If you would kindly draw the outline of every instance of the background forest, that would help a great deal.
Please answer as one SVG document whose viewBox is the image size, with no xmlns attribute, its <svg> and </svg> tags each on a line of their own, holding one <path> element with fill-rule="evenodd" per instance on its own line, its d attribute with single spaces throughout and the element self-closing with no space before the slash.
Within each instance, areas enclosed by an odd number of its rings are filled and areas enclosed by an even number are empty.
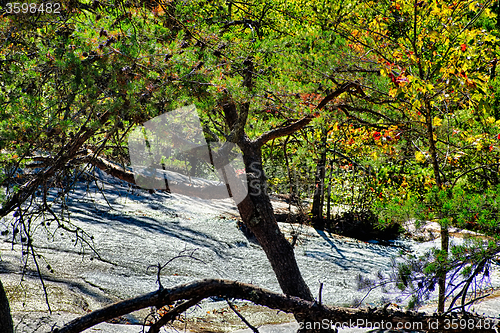
<svg viewBox="0 0 500 333">
<path fill-rule="evenodd" d="M 263 190 L 237 205 L 244 225 L 254 233 L 269 258 L 284 294 L 314 301 L 293 260 L 293 248 L 280 233 L 269 203 L 269 193 L 282 194 L 303 206 L 302 223 L 348 235 L 371 229 L 366 237 L 391 238 L 405 222 L 435 221 L 440 224 L 441 248 L 399 267 L 398 284 L 401 290 L 414 290 L 413 306 L 419 306 L 427 294 L 439 289 L 438 312 L 465 311 L 467 292 L 473 283 L 488 275 L 488 267 L 498 261 L 499 244 L 500 172 L 500 86 L 496 71 L 499 48 L 500 7 L 497 1 L 419 1 L 415 0 L 379 1 L 252 1 L 73 1 L 40 2 L 27 5 L 1 2 L 0 33 L 0 217 L 18 217 L 1 233 L 24 245 L 22 250 L 36 262 L 36 245 L 31 240 L 40 227 L 39 216 L 55 219 L 57 228 L 73 234 L 78 242 L 86 243 L 85 231 L 70 227 L 46 199 L 48 189 L 59 189 L 59 204 L 84 171 L 96 167 L 133 184 L 127 140 L 130 133 L 142 123 L 177 108 L 195 104 L 207 142 L 234 143 L 243 153 L 244 169 L 231 171 L 246 175 L 248 182 Z M 449 227 L 478 231 L 482 236 L 458 246 L 449 246 Z M 463 282 L 451 290 L 447 286 L 447 276 L 463 275 Z M 178 168 L 196 169 L 194 161 L 177 164 Z M 294 310 L 297 320 L 315 317 Z"/>
</svg>

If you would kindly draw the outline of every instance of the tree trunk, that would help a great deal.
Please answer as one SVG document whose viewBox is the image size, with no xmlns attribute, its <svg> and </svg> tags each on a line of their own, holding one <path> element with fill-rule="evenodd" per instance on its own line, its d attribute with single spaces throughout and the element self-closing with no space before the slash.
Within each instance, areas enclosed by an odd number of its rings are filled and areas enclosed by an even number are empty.
<svg viewBox="0 0 500 333">
<path fill-rule="evenodd" d="M 441 189 L 443 184 L 441 177 L 435 142 L 432 122 L 430 101 L 426 101 L 426 106 L 427 110 L 426 117 L 426 121 L 429 144 L 429 151 L 430 153 L 434 176 L 436 181 L 436 185 Z M 446 277 L 447 273 L 444 269 L 439 273 L 438 280 L 438 307 L 437 312 L 444 313 L 446 294 Z M 449 251 L 449 233 L 448 226 L 441 224 L 440 230 L 441 242 L 441 249 L 447 256 Z M 439 218 L 442 218 L 441 213 Z"/>
<path fill-rule="evenodd" d="M 266 178 L 263 170 L 262 163 L 261 149 L 250 141 L 246 140 L 244 144 L 240 145 L 243 155 L 248 181 L 249 195 L 238 206 L 241 217 L 243 221 L 256 237 L 266 254 L 276 275 L 278 281 L 283 292 L 288 295 L 295 296 L 312 301 L 313 297 L 300 272 L 295 259 L 293 248 L 281 232 L 275 218 L 269 196 L 266 190 Z"/>
<path fill-rule="evenodd" d="M 327 133 L 324 127 L 321 149 L 321 153 L 320 158 L 317 165 L 317 169 L 315 179 L 315 192 L 313 198 L 313 204 L 311 212 L 312 216 L 313 224 L 315 228 L 322 230 L 324 229 L 323 209 L 324 201 L 324 192 L 326 160 L 326 149 Z"/>
<path fill-rule="evenodd" d="M 250 229 L 257 239 L 266 254 L 282 290 L 286 295 L 299 297 L 309 301 L 315 301 L 309 288 L 302 277 L 295 258 L 293 247 L 281 232 L 275 218 L 269 196 L 266 190 L 266 179 L 262 165 L 262 158 L 260 146 L 246 138 L 240 145 L 243 155 L 248 181 L 249 195 L 238 206 L 241 217 L 246 226 Z M 302 315 L 295 314 L 296 320 L 303 323 L 309 320 Z"/>
<path fill-rule="evenodd" d="M 10 310 L 9 302 L 4 289 L 1 280 L 0 283 L 0 332 L 5 333 L 13 333 L 13 325 Z"/>
</svg>

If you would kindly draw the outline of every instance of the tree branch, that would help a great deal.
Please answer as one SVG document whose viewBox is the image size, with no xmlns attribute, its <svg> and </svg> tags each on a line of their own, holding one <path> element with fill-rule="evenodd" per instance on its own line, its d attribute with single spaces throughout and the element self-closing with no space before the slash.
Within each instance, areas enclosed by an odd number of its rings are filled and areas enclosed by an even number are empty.
<svg viewBox="0 0 500 333">
<path fill-rule="evenodd" d="M 236 308 L 228 298 L 226 298 L 226 301 L 230 308 L 247 326 L 248 327 L 255 333 L 260 333 L 258 329 L 249 322 L 248 321 Z"/>
<path fill-rule="evenodd" d="M 152 324 L 148 333 L 159 333 L 161 327 L 165 326 L 167 324 L 171 321 L 176 320 L 177 316 L 199 303 L 203 298 L 197 297 L 183 302 L 172 309 L 164 315 L 156 322 Z"/>
<path fill-rule="evenodd" d="M 90 120 L 90 115 L 85 124 L 80 129 L 74 140 L 63 147 L 55 158 L 54 164 L 44 171 L 40 172 L 36 177 L 25 184 L 4 204 L 0 210 L 0 216 L 5 216 L 15 208 L 18 204 L 22 204 L 41 184 L 54 175 L 57 171 L 62 169 L 65 164 L 76 156 L 80 149 L 87 140 L 94 135 L 99 128 L 98 127 L 88 128 L 86 126 Z M 109 111 L 101 115 L 98 120 L 102 125 L 107 121 L 111 114 Z"/>
<path fill-rule="evenodd" d="M 265 133 L 264 133 L 255 140 L 258 146 L 262 146 L 268 142 L 279 137 L 289 135 L 301 129 L 309 124 L 313 119 L 319 115 L 318 111 L 325 107 L 328 103 L 336 98 L 345 92 L 349 92 L 364 96 L 364 94 L 360 87 L 358 83 L 354 82 L 349 82 L 343 84 L 336 90 L 330 94 L 325 97 L 315 108 L 316 112 L 313 114 L 308 115 L 297 121 L 287 126 L 271 130 Z"/>
<path fill-rule="evenodd" d="M 193 282 L 143 295 L 138 297 L 118 302 L 74 320 L 59 329 L 53 329 L 52 333 L 77 333 L 110 319 L 144 308 L 152 306 L 159 308 L 165 305 L 181 300 L 187 300 L 217 296 L 247 300 L 260 305 L 290 313 L 306 315 L 311 321 L 322 323 L 325 319 L 333 324 L 354 322 L 358 324 L 362 321 L 393 323 L 394 328 L 401 323 L 410 323 L 413 327 L 419 322 L 422 328 L 429 332 L 441 332 L 445 324 L 444 320 L 452 318 L 448 316 L 438 316 L 407 311 L 393 310 L 384 308 L 380 309 L 357 309 L 325 306 L 314 302 L 304 300 L 297 297 L 287 296 L 248 284 L 234 281 L 218 279 L 206 279 L 201 281 Z M 470 314 L 464 314 L 453 319 L 474 319 L 477 323 L 482 317 Z M 471 329 L 470 332 L 494 332 L 496 326 L 492 324 L 490 329 Z M 447 332 L 462 332 L 459 328 L 455 330 L 450 328 Z M 430 325 L 439 321 L 439 325 Z"/>
<path fill-rule="evenodd" d="M 263 146 L 267 142 L 280 137 L 292 134 L 303 128 L 309 124 L 312 120 L 314 118 L 320 114 L 316 113 L 314 114 L 308 115 L 297 121 L 287 126 L 271 130 L 261 135 L 254 141 L 259 147 Z"/>
</svg>

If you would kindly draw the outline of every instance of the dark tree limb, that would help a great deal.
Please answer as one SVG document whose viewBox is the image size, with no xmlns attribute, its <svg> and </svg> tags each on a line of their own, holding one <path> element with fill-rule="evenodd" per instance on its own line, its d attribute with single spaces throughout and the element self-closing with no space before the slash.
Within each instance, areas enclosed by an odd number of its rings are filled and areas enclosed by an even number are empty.
<svg viewBox="0 0 500 333">
<path fill-rule="evenodd" d="M 149 333 L 159 333 L 161 328 L 177 318 L 177 316 L 199 303 L 203 298 L 198 297 L 183 302 L 172 309 L 164 315 L 156 322 L 152 324 L 148 332 Z"/>
<path fill-rule="evenodd" d="M 350 92 L 358 94 L 360 94 L 364 97 L 364 92 L 362 91 L 360 86 L 359 83 L 353 82 L 348 82 L 343 84 L 337 89 L 333 92 L 328 95 L 317 105 L 316 109 L 320 110 L 321 109 L 327 104 L 345 92 Z"/>
<path fill-rule="evenodd" d="M 287 126 L 274 129 L 262 134 L 255 140 L 256 144 L 260 147 L 272 140 L 283 136 L 290 135 L 298 131 L 308 125 L 315 117 L 319 115 L 318 112 L 314 114 L 308 115 L 297 121 Z"/>
<path fill-rule="evenodd" d="M 157 291 L 134 298 L 115 303 L 76 319 L 70 322 L 60 329 L 53 329 L 52 333 L 77 333 L 110 319 L 144 308 L 154 306 L 158 308 L 182 300 L 202 299 L 213 296 L 241 299 L 250 301 L 256 304 L 290 313 L 304 315 L 313 322 L 322 322 L 326 320 L 332 323 L 345 323 L 363 321 L 393 323 L 394 328 L 399 323 L 409 323 L 415 327 L 415 323 L 421 323 L 421 327 L 428 332 L 436 332 L 443 331 L 446 319 L 451 320 L 451 316 L 439 316 L 407 311 L 394 310 L 385 308 L 377 309 L 372 308 L 364 309 L 357 309 L 325 306 L 311 301 L 307 301 L 297 297 L 287 296 L 248 284 L 234 281 L 218 279 L 206 279 L 201 281 L 193 282 L 160 291 Z M 484 318 L 470 314 L 462 314 L 452 319 L 472 319 L 478 322 Z M 493 323 L 490 329 L 480 328 L 467 330 L 471 332 L 494 332 L 496 327 Z M 447 332 L 463 332 L 460 328 L 454 329 L 450 328 Z M 438 321 L 440 325 L 430 325 Z"/>
<path fill-rule="evenodd" d="M 317 110 L 314 114 L 308 115 L 297 121 L 287 126 L 274 129 L 264 133 L 255 140 L 258 146 L 262 146 L 268 142 L 272 140 L 283 136 L 290 135 L 305 127 L 311 122 L 313 118 L 319 115 L 318 111 L 324 108 L 328 103 L 336 98 L 345 92 L 349 92 L 360 95 L 364 96 L 364 93 L 361 89 L 360 85 L 355 82 L 349 82 L 343 84 L 336 90 L 328 95 L 316 106 L 315 110 Z"/>
<path fill-rule="evenodd" d="M 24 203 L 36 190 L 38 187 L 64 167 L 67 163 L 76 156 L 85 142 L 96 133 L 99 128 L 98 127 L 88 128 L 86 126 L 90 120 L 90 115 L 85 124 L 80 128 L 79 132 L 75 135 L 75 139 L 63 147 L 55 158 L 53 164 L 45 170 L 41 172 L 33 179 L 24 184 L 0 209 L 0 216 L 5 216 L 20 204 Z M 98 120 L 101 124 L 105 123 L 111 115 L 109 111 L 101 115 Z"/>
</svg>

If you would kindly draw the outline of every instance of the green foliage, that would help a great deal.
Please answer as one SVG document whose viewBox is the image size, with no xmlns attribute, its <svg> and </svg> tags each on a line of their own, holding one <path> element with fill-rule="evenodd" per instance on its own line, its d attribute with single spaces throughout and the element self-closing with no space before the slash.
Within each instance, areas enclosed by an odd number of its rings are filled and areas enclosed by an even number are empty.
<svg viewBox="0 0 500 333">
<path fill-rule="evenodd" d="M 271 192 L 294 192 L 302 198 L 312 198 L 317 163 L 324 149 L 327 153 L 325 186 L 331 188 L 331 205 L 357 212 L 375 210 L 383 227 L 413 219 L 417 221 L 435 220 L 445 227 L 456 226 L 480 231 L 498 242 L 499 163 L 500 153 L 500 87 L 495 73 L 498 51 L 496 7 L 475 1 L 353 1 L 226 1 L 174 1 L 157 2 L 121 1 L 93 2 L 85 6 L 73 1 L 63 1 L 63 19 L 49 15 L 1 15 L 0 20 L 0 38 L 4 46 L 0 52 L 0 185 L 9 187 L 9 195 L 33 175 L 18 180 L 12 170 L 33 162 L 34 155 L 57 157 L 63 155 L 89 129 L 97 129 L 84 147 L 124 165 L 128 165 L 127 136 L 134 126 L 180 106 L 195 103 L 207 137 L 212 141 L 224 141 L 232 129 L 225 123 L 223 105 L 229 100 L 239 106 L 250 105 L 245 132 L 252 139 L 271 129 L 289 124 L 310 113 L 326 96 L 349 82 L 357 85 L 334 98 L 309 126 L 287 137 L 273 140 L 263 147 L 264 162 Z M 466 255 L 465 249 L 452 248 L 449 257 L 439 252 L 431 253 L 427 263 L 400 270 L 401 286 L 406 288 L 416 269 L 426 280 L 425 289 L 433 289 L 436 274 L 444 269 L 463 268 L 463 277 L 472 274 L 469 266 L 452 266 L 453 261 Z M 110 115 L 103 123 L 99 119 L 104 113 Z"/>
</svg>

